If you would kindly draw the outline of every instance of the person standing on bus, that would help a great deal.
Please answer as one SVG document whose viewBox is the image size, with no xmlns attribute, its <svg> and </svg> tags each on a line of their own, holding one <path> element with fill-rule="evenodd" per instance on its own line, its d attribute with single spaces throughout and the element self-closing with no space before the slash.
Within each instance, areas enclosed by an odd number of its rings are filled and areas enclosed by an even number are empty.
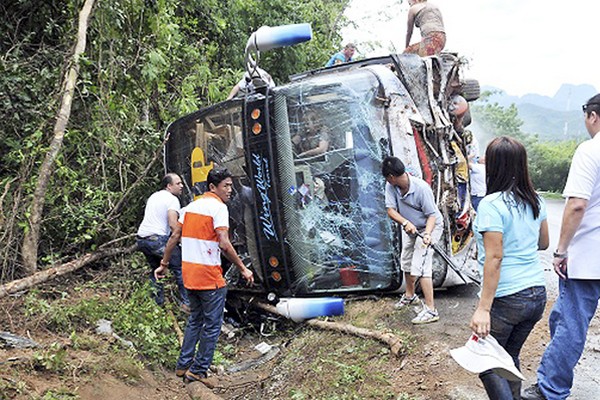
<svg viewBox="0 0 600 400">
<path fill-rule="evenodd" d="M 348 43 L 343 50 L 333 55 L 327 63 L 325 67 L 330 67 L 341 64 L 353 61 L 353 56 L 355 52 L 356 48 L 353 43 Z"/>
<path fill-rule="evenodd" d="M 412 53 L 417 54 L 422 57 L 435 55 L 439 54 L 444 47 L 446 42 L 446 36 L 441 12 L 437 6 L 426 0 L 408 0 L 410 7 L 407 22 L 406 45 L 405 53 Z M 410 41 L 413 33 L 413 27 L 419 27 L 422 39 L 420 42 L 410 45 Z"/>
</svg>

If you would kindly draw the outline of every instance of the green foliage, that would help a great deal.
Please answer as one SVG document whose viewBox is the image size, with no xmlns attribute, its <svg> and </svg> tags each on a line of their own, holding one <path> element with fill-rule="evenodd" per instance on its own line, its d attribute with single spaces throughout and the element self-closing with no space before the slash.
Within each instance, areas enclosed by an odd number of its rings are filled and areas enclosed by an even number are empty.
<svg viewBox="0 0 600 400">
<path fill-rule="evenodd" d="M 39 292 L 31 292 L 26 299 L 26 314 L 31 317 L 43 318 L 48 328 L 60 333 L 70 333 L 75 348 L 90 349 L 98 347 L 98 343 L 80 333 L 90 329 L 95 329 L 96 322 L 100 319 L 111 319 L 113 329 L 120 337 L 132 341 L 137 351 L 146 357 L 150 364 L 158 364 L 172 367 L 178 355 L 179 344 L 172 328 L 172 322 L 162 308 L 156 306 L 150 295 L 150 288 L 148 284 L 143 285 L 131 283 L 130 291 L 117 292 L 107 298 L 96 296 L 75 302 L 67 295 L 53 301 L 42 298 Z M 65 367 L 59 361 L 65 361 L 53 354 L 40 354 L 39 363 L 49 370 L 55 371 L 59 367 Z M 122 375 L 135 376 L 130 370 L 135 370 L 135 363 L 130 367 L 131 360 L 122 360 L 124 364 L 118 368 L 130 371 Z M 114 346 L 121 346 L 117 342 Z M 122 353 L 122 346 L 118 351 Z"/>
<path fill-rule="evenodd" d="M 142 372 L 144 369 L 144 365 L 134 354 L 130 354 L 119 352 L 113 352 L 108 356 L 105 365 L 94 365 L 94 367 L 105 372 L 109 372 L 114 376 L 118 377 L 124 381 L 132 384 L 138 382 L 142 379 Z"/>
<path fill-rule="evenodd" d="M 25 302 L 26 306 L 25 314 L 30 317 L 43 316 L 49 328 L 53 329 L 59 332 L 73 332 L 76 328 L 87 327 L 93 327 L 95 323 L 98 319 L 105 318 L 110 311 L 110 304 L 104 303 L 97 297 L 74 303 L 65 292 L 61 298 L 52 302 L 39 296 L 39 292 L 33 291 L 28 294 Z"/>
<path fill-rule="evenodd" d="M 357 382 L 362 382 L 364 379 L 365 372 L 361 365 L 355 364 L 347 364 L 343 363 L 333 360 L 322 359 L 321 362 L 324 363 L 328 363 L 332 365 L 339 370 L 338 377 L 337 381 L 332 384 L 337 387 L 345 387 L 350 384 Z"/>
<path fill-rule="evenodd" d="M 52 389 L 45 392 L 41 398 L 40 396 L 40 400 L 76 400 L 81 398 L 78 395 L 73 393 L 67 389 L 62 388 L 56 390 Z"/>
<path fill-rule="evenodd" d="M 34 353 L 32 358 L 34 368 L 38 369 L 42 369 L 47 371 L 60 373 L 66 368 L 66 360 L 65 360 L 67 353 L 66 349 L 61 343 L 52 343 L 48 349 Z"/>
<path fill-rule="evenodd" d="M 396 399 L 399 400 L 416 400 L 416 398 L 409 395 L 405 393 L 403 393 Z"/>
<path fill-rule="evenodd" d="M 161 308 L 157 307 L 149 294 L 149 285 L 134 288 L 131 296 L 127 302 L 115 307 L 115 312 L 112 316 L 113 327 L 119 335 L 133 341 L 135 347 L 151 360 L 163 365 L 167 365 L 173 367 L 179 353 L 179 344 L 172 328 L 172 322 Z"/>
<path fill-rule="evenodd" d="M 350 0 L 311 0 L 303 2 L 288 0 L 192 0 L 184 2 L 172 0 L 117 0 L 96 3 L 89 24 L 86 52 L 80 62 L 80 73 L 64 142 L 46 198 L 40 245 L 40 262 L 49 263 L 93 249 L 101 243 L 132 232 L 140 220 L 145 199 L 154 190 L 163 172 L 157 161 L 150 169 L 149 176 L 129 194 L 128 201 L 118 209 L 112 210 L 125 193 L 143 173 L 162 143 L 163 133 L 168 123 L 187 113 L 225 99 L 230 89 L 242 75 L 244 48 L 250 33 L 263 25 L 311 22 L 314 34 L 313 42 L 262 54 L 261 65 L 272 73 L 277 82 L 284 82 L 290 74 L 322 66 L 340 43 L 339 29 L 346 23 L 341 13 Z M 6 17 L 0 23 L 3 32 L 12 32 L 0 38 L 0 129 L 3 135 L 0 145 L 0 193 L 7 184 L 10 189 L 0 205 L 0 210 L 10 210 L 15 217 L 0 225 L 0 233 L 8 232 L 5 251 L 0 253 L 1 280 L 19 266 L 17 256 L 24 231 L 28 229 L 27 215 L 40 164 L 47 150 L 60 101 L 62 80 L 74 42 L 81 1 L 49 2 L 38 0 L 16 0 L 0 7 Z"/>
<path fill-rule="evenodd" d="M 71 344 L 74 350 L 79 350 L 92 351 L 97 349 L 101 347 L 101 343 L 98 337 L 96 337 L 86 334 L 78 333 L 75 331 L 73 331 L 70 336 Z"/>
<path fill-rule="evenodd" d="M 518 108 L 513 104 L 507 108 L 501 106 L 497 103 L 490 103 L 486 101 L 484 95 L 484 99 L 477 105 L 473 106 L 472 111 L 485 132 L 490 132 L 495 136 L 510 136 L 522 140 L 525 136 L 520 129 L 524 122 L 518 118 Z"/>
<path fill-rule="evenodd" d="M 530 174 L 535 186 L 547 191 L 561 192 L 564 188 L 572 159 L 578 144 L 575 140 L 570 141 L 556 142 L 545 142 L 535 143 L 529 151 L 529 158 Z"/>
<path fill-rule="evenodd" d="M 27 385 L 24 381 L 20 380 L 7 379 L 0 376 L 0 394 L 7 397 L 2 397 L 2 399 L 6 398 L 7 399 L 17 398 L 17 396 L 22 395 L 27 390 Z"/>
<path fill-rule="evenodd" d="M 545 142 L 539 141 L 537 136 L 526 133 L 521 130 L 522 122 L 519 118 L 517 109 L 514 104 L 507 108 L 501 106 L 496 103 L 492 104 L 488 103 L 486 98 L 489 93 L 485 93 L 482 102 L 472 108 L 473 116 L 480 124 L 485 132 L 491 132 L 495 137 L 504 135 L 513 137 L 519 140 L 526 146 L 528 154 L 528 162 L 530 176 L 536 188 L 545 191 L 560 192 L 564 187 L 573 155 L 578 144 L 577 140 L 569 140 L 558 142 Z"/>
</svg>

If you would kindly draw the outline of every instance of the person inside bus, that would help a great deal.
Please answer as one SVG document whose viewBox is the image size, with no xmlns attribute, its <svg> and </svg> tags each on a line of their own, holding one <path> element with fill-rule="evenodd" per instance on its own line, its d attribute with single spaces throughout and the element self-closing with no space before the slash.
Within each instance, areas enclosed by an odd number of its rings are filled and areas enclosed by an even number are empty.
<svg viewBox="0 0 600 400">
<path fill-rule="evenodd" d="M 312 113 L 306 114 L 305 122 L 303 125 L 304 133 L 297 133 L 291 139 L 293 144 L 294 150 L 298 158 L 305 158 L 320 155 L 328 151 L 330 143 L 330 138 L 329 133 L 326 127 L 317 125 L 316 120 L 316 116 Z"/>
</svg>

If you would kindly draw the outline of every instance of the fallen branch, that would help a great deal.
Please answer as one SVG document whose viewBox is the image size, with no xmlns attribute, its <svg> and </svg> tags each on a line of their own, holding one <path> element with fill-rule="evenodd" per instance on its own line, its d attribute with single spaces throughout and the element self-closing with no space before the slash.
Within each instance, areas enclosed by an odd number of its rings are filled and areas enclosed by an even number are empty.
<svg viewBox="0 0 600 400">
<path fill-rule="evenodd" d="M 180 347 L 183 343 L 183 341 L 184 335 L 180 327 L 179 327 L 177 319 L 171 310 L 169 310 L 171 309 L 167 310 L 167 314 L 171 320 L 173 324 L 174 329 L 176 332 Z"/>
<path fill-rule="evenodd" d="M 79 258 L 63 264 L 43 270 L 24 278 L 16 280 L 0 286 L 0 299 L 14 293 L 27 289 L 56 277 L 64 275 L 79 269 L 100 259 L 111 257 L 122 254 L 128 254 L 133 252 L 137 247 L 135 244 L 128 247 L 113 248 L 86 254 Z"/>
<path fill-rule="evenodd" d="M 407 349 L 402 340 L 392 333 L 383 332 L 354 326 L 355 325 L 334 322 L 324 321 L 316 319 L 311 319 L 304 322 L 310 326 L 325 330 L 335 331 L 353 335 L 359 337 L 375 339 L 388 345 L 391 351 L 395 356 L 400 357 L 405 356 Z M 251 303 L 256 307 L 274 314 L 286 317 L 278 312 L 277 308 L 271 305 L 258 302 Z"/>
</svg>

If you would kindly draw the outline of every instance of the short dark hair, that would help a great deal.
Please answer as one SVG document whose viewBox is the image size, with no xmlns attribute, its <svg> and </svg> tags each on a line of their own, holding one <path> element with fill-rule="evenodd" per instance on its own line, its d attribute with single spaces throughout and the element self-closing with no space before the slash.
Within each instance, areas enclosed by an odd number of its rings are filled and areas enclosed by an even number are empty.
<svg viewBox="0 0 600 400">
<path fill-rule="evenodd" d="M 405 167 L 403 163 L 398 157 L 389 156 L 383 159 L 382 166 L 382 175 L 386 178 L 391 175 L 394 176 L 402 176 L 405 172 Z"/>
<path fill-rule="evenodd" d="M 586 107 L 585 111 L 587 116 L 589 117 L 591 113 L 592 112 L 596 112 L 596 114 L 600 115 L 600 94 L 598 94 L 590 98 L 586 103 Z"/>
<path fill-rule="evenodd" d="M 212 184 L 216 187 L 224 180 L 233 176 L 226 168 L 214 168 L 209 171 L 207 178 L 207 187 L 210 191 L 210 185 Z"/>
<path fill-rule="evenodd" d="M 166 189 L 168 185 L 173 183 L 173 181 L 174 177 L 178 177 L 178 174 L 170 172 L 169 172 L 162 178 L 161 183 L 161 187 L 162 189 Z"/>
<path fill-rule="evenodd" d="M 354 43 L 350 42 L 345 45 L 345 49 L 356 49 L 356 47 Z"/>
</svg>

